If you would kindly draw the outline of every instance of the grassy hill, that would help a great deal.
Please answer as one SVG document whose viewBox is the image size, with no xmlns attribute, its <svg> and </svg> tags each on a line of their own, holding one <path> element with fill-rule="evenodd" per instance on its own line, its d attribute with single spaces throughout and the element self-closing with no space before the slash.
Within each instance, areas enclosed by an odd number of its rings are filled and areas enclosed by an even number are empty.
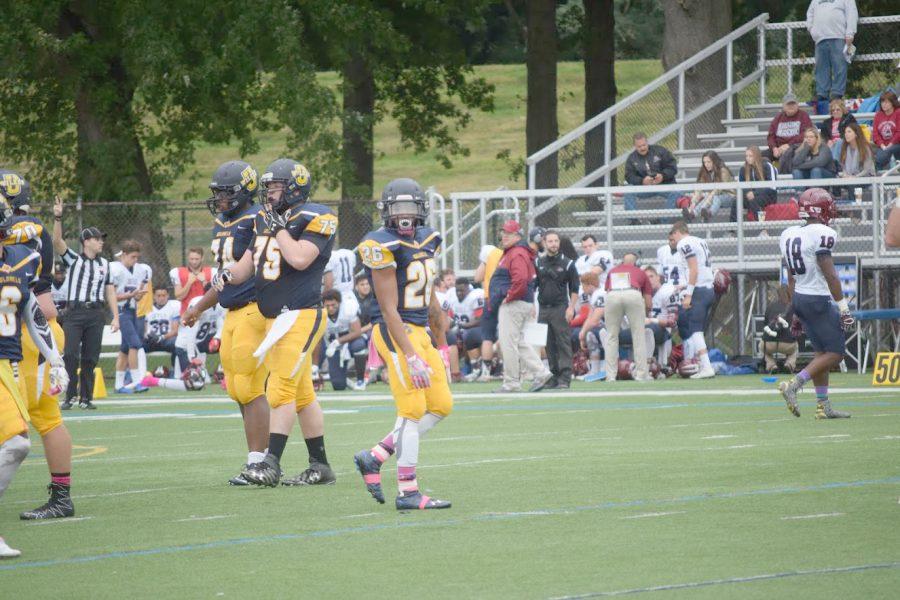
<svg viewBox="0 0 900 600">
<path fill-rule="evenodd" d="M 495 85 L 495 110 L 491 113 L 474 113 L 470 125 L 459 134 L 462 144 L 470 149 L 471 155 L 456 159 L 452 169 L 445 169 L 429 154 L 416 155 L 412 150 L 403 147 L 394 121 L 389 117 L 376 126 L 375 133 L 376 152 L 375 175 L 376 190 L 393 178 L 403 176 L 414 177 L 426 186 L 434 185 L 440 192 L 491 189 L 501 186 L 524 187 L 524 178 L 516 182 L 511 179 L 509 167 L 496 156 L 507 149 L 514 160 L 525 156 L 526 69 L 524 65 L 488 65 L 475 68 L 476 73 Z M 234 157 L 234 145 L 204 145 L 196 152 L 196 163 L 168 189 L 161 191 L 169 198 L 174 199 L 205 197 L 208 177 L 220 163 Z M 579 62 L 559 63 L 558 81 L 560 134 L 565 133 L 583 122 L 583 64 Z M 616 76 L 620 99 L 633 92 L 659 75 L 662 67 L 657 60 L 617 61 Z M 268 132 L 260 136 L 261 148 L 259 153 L 244 158 L 260 168 L 284 152 L 286 136 L 284 132 Z M 338 197 L 337 190 L 320 189 L 316 195 L 320 201 Z M 333 73 L 325 73 L 322 78 L 328 83 L 337 79 Z M 314 177 L 316 165 L 309 165 Z"/>
</svg>

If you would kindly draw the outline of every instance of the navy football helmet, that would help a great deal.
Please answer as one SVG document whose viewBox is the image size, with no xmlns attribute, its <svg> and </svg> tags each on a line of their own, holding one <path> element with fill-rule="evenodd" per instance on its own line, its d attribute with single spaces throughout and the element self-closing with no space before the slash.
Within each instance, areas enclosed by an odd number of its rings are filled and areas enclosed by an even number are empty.
<svg viewBox="0 0 900 600">
<path fill-rule="evenodd" d="M 29 182 L 22 177 L 16 172 L 4 169 L 0 169 L 0 194 L 6 201 L 6 207 L 4 207 L 4 213 L 0 214 L 0 218 L 4 221 L 16 211 L 27 212 L 30 210 L 31 197 L 31 188 Z M 4 214 L 7 209 L 10 214 Z"/>
<path fill-rule="evenodd" d="M 232 217 L 247 206 L 253 203 L 254 198 L 258 191 L 258 176 L 256 170 L 246 162 L 238 160 L 233 160 L 222 164 L 215 172 L 209 185 L 213 195 L 206 201 L 207 207 L 214 216 L 221 213 L 226 217 Z"/>
<path fill-rule="evenodd" d="M 381 199 L 376 206 L 380 209 L 385 228 L 396 230 L 400 235 L 409 236 L 415 232 L 416 227 L 425 225 L 428 214 L 428 206 L 424 192 L 421 187 L 415 180 L 407 178 L 399 178 L 388 183 L 383 190 Z"/>
<path fill-rule="evenodd" d="M 263 203 L 279 214 L 284 214 L 288 209 L 306 202 L 309 198 L 311 191 L 311 177 L 307 168 L 296 160 L 282 158 L 275 161 L 267 167 L 261 179 L 261 185 L 260 196 Z M 268 196 L 269 187 L 276 182 L 284 185 L 280 197 L 270 200 Z"/>
</svg>

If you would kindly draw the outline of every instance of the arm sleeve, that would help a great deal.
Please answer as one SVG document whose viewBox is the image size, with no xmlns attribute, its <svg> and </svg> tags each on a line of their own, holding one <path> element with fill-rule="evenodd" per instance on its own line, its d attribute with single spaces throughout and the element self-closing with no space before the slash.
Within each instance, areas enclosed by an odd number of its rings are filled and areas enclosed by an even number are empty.
<svg viewBox="0 0 900 600">
<path fill-rule="evenodd" d="M 674 183 L 677 170 L 677 162 L 673 154 L 667 149 L 663 148 L 661 164 L 661 171 L 663 175 L 663 183 Z"/>
<path fill-rule="evenodd" d="M 642 179 L 637 170 L 634 163 L 635 162 L 631 160 L 631 156 L 626 162 L 625 176 L 626 182 L 630 185 L 642 185 Z"/>
<path fill-rule="evenodd" d="M 52 365 L 62 365 L 62 359 L 57 349 L 55 339 L 49 325 L 40 308 L 33 293 L 30 293 L 24 312 L 24 319 L 26 327 L 31 337 L 41 354 Z"/>
<path fill-rule="evenodd" d="M 61 255 L 61 260 L 65 263 L 67 267 L 71 267 L 78 259 L 78 255 L 73 251 L 67 247 L 66 251 Z"/>
<path fill-rule="evenodd" d="M 510 301 L 518 300 L 524 297 L 526 293 L 529 281 L 528 280 L 530 272 L 528 260 L 517 253 L 510 260 L 509 268 L 511 280 L 511 286 L 507 293 L 507 300 Z"/>
</svg>

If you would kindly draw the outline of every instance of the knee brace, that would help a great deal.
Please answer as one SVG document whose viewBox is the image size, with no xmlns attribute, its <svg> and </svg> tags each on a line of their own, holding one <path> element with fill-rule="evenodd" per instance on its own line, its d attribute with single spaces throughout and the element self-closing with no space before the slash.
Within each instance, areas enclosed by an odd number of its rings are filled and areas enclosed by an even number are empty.
<svg viewBox="0 0 900 600">
<path fill-rule="evenodd" d="M 19 435 L 15 435 L 0 445 L 0 498 L 2 496 L 19 467 L 26 457 L 30 449 L 31 444 L 29 438 Z"/>
</svg>

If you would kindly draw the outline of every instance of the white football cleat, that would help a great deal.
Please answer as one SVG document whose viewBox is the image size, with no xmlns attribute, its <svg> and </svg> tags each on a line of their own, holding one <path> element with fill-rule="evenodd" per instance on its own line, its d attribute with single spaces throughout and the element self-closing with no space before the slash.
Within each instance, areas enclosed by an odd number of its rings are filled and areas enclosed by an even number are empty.
<svg viewBox="0 0 900 600">
<path fill-rule="evenodd" d="M 690 379 L 701 379 L 712 378 L 716 376 L 715 370 L 711 368 L 702 369 L 698 372 L 690 376 Z"/>
<path fill-rule="evenodd" d="M 6 543 L 2 537 L 0 537 L 0 559 L 15 558 L 21 556 L 21 551 L 10 547 Z"/>
</svg>

